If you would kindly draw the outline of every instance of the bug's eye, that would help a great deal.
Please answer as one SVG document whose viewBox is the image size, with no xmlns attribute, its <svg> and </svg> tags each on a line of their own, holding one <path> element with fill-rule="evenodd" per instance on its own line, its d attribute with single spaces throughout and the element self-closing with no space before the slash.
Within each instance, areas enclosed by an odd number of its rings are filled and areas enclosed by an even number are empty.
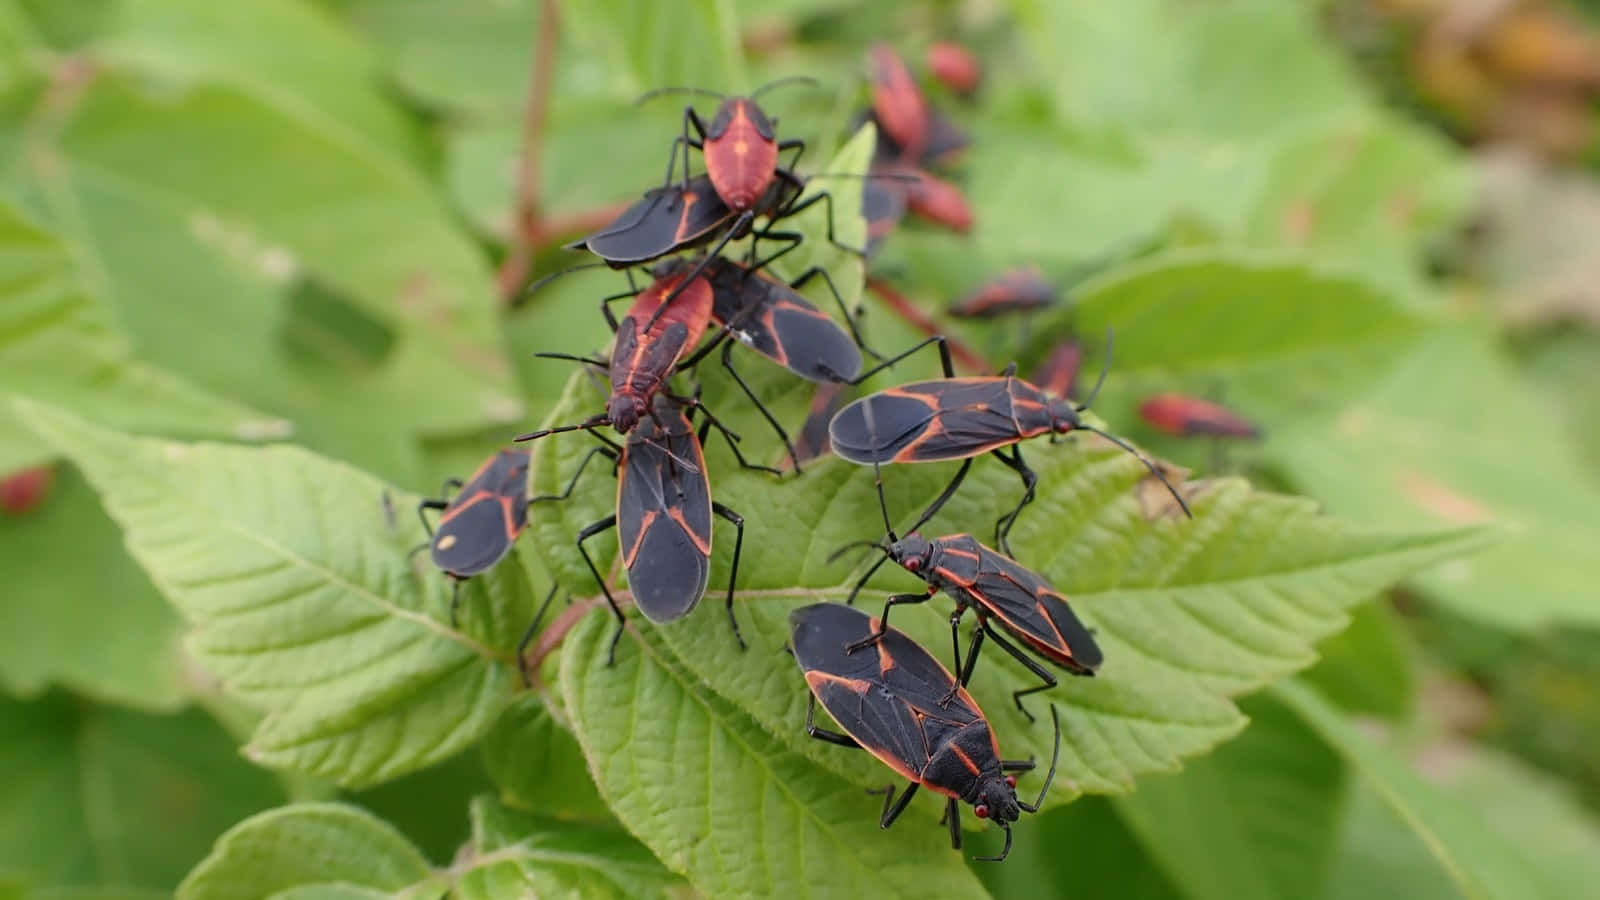
<svg viewBox="0 0 1600 900">
<path fill-rule="evenodd" d="M 1004 779 L 1009 788 L 1015 788 L 1017 783 L 1017 778 L 1013 775 L 1007 775 Z"/>
<path fill-rule="evenodd" d="M 922 561 L 919 557 L 909 557 L 904 563 L 904 567 L 909 571 L 915 572 L 921 569 Z"/>
<path fill-rule="evenodd" d="M 987 806 L 983 804 L 979 804 L 974 807 L 974 813 L 978 819 L 987 819 L 989 815 L 989 810 Z"/>
</svg>

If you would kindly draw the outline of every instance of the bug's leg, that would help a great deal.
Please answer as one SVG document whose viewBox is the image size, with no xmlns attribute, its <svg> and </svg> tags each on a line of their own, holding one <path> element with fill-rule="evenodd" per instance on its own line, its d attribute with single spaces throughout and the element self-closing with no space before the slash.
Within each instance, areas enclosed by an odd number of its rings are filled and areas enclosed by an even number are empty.
<svg viewBox="0 0 1600 900">
<path fill-rule="evenodd" d="M 1024 492 L 1022 498 L 1013 510 L 996 521 L 996 541 L 1000 551 L 1009 556 L 1013 556 L 1008 539 L 1009 533 L 1021 511 L 1034 500 L 1036 494 L 1037 474 L 1026 463 L 1022 456 L 1020 446 L 1013 446 L 1009 457 L 1001 450 L 992 451 L 993 455 L 1018 474 L 1024 484 Z"/>
<path fill-rule="evenodd" d="M 721 357 L 721 362 L 739 388 L 745 393 L 781 440 L 797 473 L 801 471 L 796 451 L 787 432 L 768 408 L 760 400 L 753 390 L 738 372 L 731 361 L 731 352 L 735 344 L 732 341 L 725 343 Z M 764 466 L 754 466 L 744 462 L 742 455 L 739 455 L 741 464 L 748 468 L 756 468 L 782 475 L 779 470 Z M 736 446 L 735 453 L 739 454 Z"/>
<path fill-rule="evenodd" d="M 954 798 L 947 798 L 945 816 L 950 832 L 952 849 L 960 850 L 962 845 L 962 837 L 960 827 L 960 817 L 958 801 Z"/>
<path fill-rule="evenodd" d="M 546 611 L 553 600 L 559 588 L 559 582 L 553 582 L 551 588 L 519 641 L 516 651 L 518 669 L 525 687 L 531 687 L 531 680 L 527 667 L 526 652 L 538 630 Z"/>
<path fill-rule="evenodd" d="M 1057 678 L 1028 654 L 1001 636 L 988 622 L 984 620 L 983 629 L 991 639 L 1043 682 L 1034 687 L 1013 692 L 1014 705 L 1032 722 L 1036 721 L 1034 715 L 1023 706 L 1021 698 L 1026 695 L 1055 687 L 1058 683 Z"/>
<path fill-rule="evenodd" d="M 742 636 L 733 608 L 736 583 L 744 533 L 744 518 L 719 502 L 713 502 L 712 507 L 715 513 L 736 526 L 736 540 L 730 572 L 726 601 L 726 608 L 731 627 L 741 650 L 748 649 Z"/>
<path fill-rule="evenodd" d="M 800 291 L 811 279 L 821 276 L 841 311 L 853 339 L 858 347 L 878 360 L 885 360 L 884 356 L 866 344 L 859 330 L 855 317 L 846 306 L 829 273 L 820 266 L 814 266 L 790 282 L 790 287 Z"/>
<path fill-rule="evenodd" d="M 894 605 L 909 604 L 918 604 L 928 601 L 938 589 L 931 586 L 927 591 L 919 593 L 908 593 L 892 595 L 887 600 L 879 619 L 879 628 L 866 638 L 848 645 L 845 649 L 847 653 L 853 653 L 860 649 L 876 644 L 881 640 L 887 629 L 887 618 L 890 610 Z"/>
<path fill-rule="evenodd" d="M 946 707 L 954 700 L 961 688 L 969 684 L 985 635 L 981 620 L 974 630 L 964 668 L 962 663 L 959 648 L 959 623 L 966 610 L 966 606 L 959 606 L 950 618 L 952 642 L 955 653 L 955 670 L 958 674 L 958 680 L 940 702 L 941 707 Z"/>
<path fill-rule="evenodd" d="M 912 782 L 900 792 L 898 800 L 896 801 L 895 786 L 891 784 L 879 789 L 868 789 L 867 794 L 884 794 L 885 798 L 882 812 L 880 816 L 880 829 L 888 829 L 905 809 L 920 787 L 920 783 Z"/>
<path fill-rule="evenodd" d="M 591 449 L 584 457 L 566 486 L 560 493 L 539 495 L 528 500 L 529 507 L 538 502 L 555 501 L 564 501 L 570 498 L 575 487 L 591 459 L 598 455 L 602 455 L 615 461 L 617 451 L 605 446 L 599 446 Z M 609 441 L 602 435 L 596 435 L 599 439 Z"/>
<path fill-rule="evenodd" d="M 617 628 L 611 639 L 608 650 L 607 666 L 614 664 L 615 648 L 625 628 L 625 618 L 593 560 L 583 545 L 586 540 L 617 525 L 616 515 L 611 515 L 588 526 L 579 532 L 576 542 L 581 554 L 601 589 L 613 614 L 617 620 Z"/>
<path fill-rule="evenodd" d="M 945 377 L 954 377 L 953 364 L 945 337 L 940 334 L 925 339 L 904 352 L 891 357 L 850 379 L 835 377 L 834 380 L 853 385 L 860 384 L 882 371 L 907 358 L 930 344 L 937 345 Z"/>
</svg>

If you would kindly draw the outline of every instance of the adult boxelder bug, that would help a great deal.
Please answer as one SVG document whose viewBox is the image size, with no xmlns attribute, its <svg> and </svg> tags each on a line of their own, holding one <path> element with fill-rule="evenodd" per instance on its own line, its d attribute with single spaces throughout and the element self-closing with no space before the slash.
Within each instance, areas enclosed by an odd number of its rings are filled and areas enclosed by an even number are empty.
<svg viewBox="0 0 1600 900">
<path fill-rule="evenodd" d="M 969 96 L 976 92 L 982 81 L 982 66 L 978 59 L 969 49 L 955 42 L 941 41 L 929 45 L 925 52 L 925 63 L 934 77 L 952 91 L 962 96 Z"/>
<path fill-rule="evenodd" d="M 1209 436 L 1248 439 L 1259 439 L 1262 430 L 1254 423 L 1224 406 L 1195 396 L 1178 393 L 1160 393 L 1147 398 L 1139 405 L 1139 414 L 1144 421 L 1162 432 L 1179 437 Z"/>
<path fill-rule="evenodd" d="M 841 410 L 830 424 L 830 438 L 834 454 L 858 464 L 905 463 L 966 460 L 945 490 L 924 513 L 912 531 L 933 517 L 965 478 L 973 458 L 989 452 L 1018 474 L 1024 485 L 1024 496 L 1015 508 L 996 522 L 996 538 L 1001 550 L 1010 555 L 1007 534 L 1024 507 L 1034 499 L 1037 477 L 1022 457 L 1020 441 L 1046 434 L 1054 437 L 1076 430 L 1097 433 L 1136 457 L 1166 484 L 1155 465 L 1124 440 L 1083 422 L 1078 414 L 1088 409 L 1095 392 L 1082 406 L 1048 395 L 1038 387 L 1015 376 L 1014 363 L 997 376 L 955 378 L 946 354 L 942 354 L 947 378 L 899 385 L 862 398 Z M 1168 487 L 1187 513 L 1187 506 L 1169 482 Z"/>
<path fill-rule="evenodd" d="M 594 423 L 556 427 L 523 435 L 517 440 L 532 440 L 559 433 L 586 429 L 605 444 L 584 458 L 561 497 L 569 496 L 587 464 L 596 455 L 605 455 L 617 464 L 618 488 L 616 513 L 583 528 L 577 536 L 577 546 L 619 623 L 608 650 L 608 665 L 612 659 L 626 619 L 584 543 L 611 528 L 618 528 L 621 556 L 635 604 L 650 622 L 663 625 L 681 619 L 694 609 L 705 592 L 709 580 L 712 545 L 712 514 L 725 518 L 737 529 L 726 599 L 729 620 L 741 648 L 745 646 L 732 608 L 743 535 L 743 516 L 713 500 L 701 445 L 711 426 L 721 429 L 742 466 L 776 472 L 769 468 L 746 463 L 733 436 L 696 401 L 682 402 L 657 394 L 651 414 L 643 418 L 621 447 L 594 430 Z M 697 408 L 707 417 L 697 434 L 685 408 Z"/>
<path fill-rule="evenodd" d="M 881 629 L 886 628 L 889 611 L 895 605 L 924 603 L 941 590 L 957 602 L 950 620 L 954 664 L 965 685 L 970 678 L 985 636 L 993 640 L 1042 681 L 1041 685 L 1012 693 L 1018 709 L 1032 721 L 1033 716 L 1021 703 L 1022 696 L 1056 686 L 1056 677 L 994 630 L 990 620 L 995 620 L 1040 655 L 1076 676 L 1092 676 L 1104 658 L 1092 635 L 1073 612 L 1066 599 L 1041 576 L 965 533 L 929 539 L 913 531 L 902 538 L 895 537 L 879 477 L 875 479 L 886 536 L 884 542 L 860 542 L 842 547 L 833 557 L 863 543 L 881 550 L 885 557 L 927 582 L 927 591 L 892 595 L 880 615 Z M 960 649 L 959 625 L 969 607 L 979 617 L 964 667 Z M 847 648 L 851 653 L 877 641 L 873 636 Z M 867 580 L 860 580 L 846 602 L 852 604 Z"/>
<path fill-rule="evenodd" d="M 959 318 L 989 318 L 1021 312 L 1035 311 L 1057 303 L 1058 296 L 1055 286 L 1045 280 L 1037 267 L 1027 267 L 1008 271 L 981 286 L 948 308 L 949 315 Z"/>
<path fill-rule="evenodd" d="M 681 147 L 684 182 L 690 177 L 689 147 L 702 150 L 707 174 L 718 195 L 731 210 L 741 213 L 754 209 L 775 179 L 784 179 L 798 187 L 798 181 L 791 171 L 804 151 L 805 143 L 797 139 L 777 142 L 775 120 L 768 118 L 755 99 L 770 89 L 789 83 L 817 84 L 816 80 L 805 76 L 794 76 L 769 83 L 746 96 L 730 96 L 699 88 L 666 87 L 647 92 L 639 98 L 639 102 L 664 94 L 685 93 L 714 97 L 723 101 L 707 126 L 692 106 L 684 107 L 682 136 L 675 140 L 670 157 L 666 181 L 671 182 L 671 172 Z M 788 150 L 796 150 L 787 167 L 778 167 L 778 154 Z M 698 139 L 689 136 L 692 128 Z"/>
<path fill-rule="evenodd" d="M 458 490 L 453 499 L 436 498 L 422 499 L 418 505 L 418 516 L 430 538 L 431 560 L 453 580 L 450 616 L 453 627 L 457 622 L 460 582 L 493 567 L 508 553 L 526 524 L 529 502 L 527 490 L 529 452 L 521 449 L 502 449 L 484 461 L 466 482 L 456 479 L 446 480 L 443 494 L 454 488 Z M 428 509 L 442 511 L 437 526 L 431 525 L 425 513 Z"/>
<path fill-rule="evenodd" d="M 869 72 L 874 117 L 882 129 L 900 148 L 900 160 L 915 161 L 922 156 L 928 137 L 929 123 L 928 106 L 918 85 L 900 56 L 885 43 L 873 44 L 868 53 Z"/>
<path fill-rule="evenodd" d="M 960 849 L 959 803 L 971 804 L 977 817 L 992 820 L 1007 833 L 1001 854 L 981 860 L 1002 861 L 1009 853 L 1012 841 L 1010 826 L 1024 812 L 1037 812 L 1053 782 L 1060 746 L 1059 716 L 1052 704 L 1056 749 L 1038 798 L 1030 804 L 1017 798 L 1014 772 L 1033 769 L 1033 761 L 1002 761 L 997 740 L 980 708 L 961 683 L 927 651 L 897 629 L 883 629 L 867 615 L 844 605 L 823 603 L 799 608 L 790 614 L 791 650 L 810 687 L 806 724 L 809 736 L 842 746 L 864 749 L 911 782 L 896 799 L 893 785 L 886 786 L 880 828 L 889 828 L 923 785 L 947 797 L 946 817 L 953 848 Z M 819 701 L 844 732 L 827 731 L 815 725 L 815 708 Z M 849 653 L 845 647 L 878 634 L 875 653 Z"/>
<path fill-rule="evenodd" d="M 863 186 L 862 201 L 862 214 L 867 223 L 867 238 L 866 251 L 869 257 L 874 254 L 886 237 L 891 234 L 905 215 L 907 204 L 906 193 L 903 186 L 889 181 L 875 179 L 867 181 Z"/>
<path fill-rule="evenodd" d="M 686 281 L 688 264 L 676 259 L 656 268 L 654 282 L 636 296 L 635 302 L 620 322 L 611 317 L 609 301 L 635 295 L 632 291 L 602 299 L 602 307 L 616 338 L 608 361 L 557 353 L 539 353 L 541 357 L 573 360 L 608 369 L 612 388 L 605 412 L 588 419 L 591 424 L 610 423 L 619 434 L 630 431 L 649 407 L 653 397 L 662 390 L 682 360 L 699 342 L 710 321 L 713 309 L 713 296 L 710 282 L 698 276 Z"/>
</svg>

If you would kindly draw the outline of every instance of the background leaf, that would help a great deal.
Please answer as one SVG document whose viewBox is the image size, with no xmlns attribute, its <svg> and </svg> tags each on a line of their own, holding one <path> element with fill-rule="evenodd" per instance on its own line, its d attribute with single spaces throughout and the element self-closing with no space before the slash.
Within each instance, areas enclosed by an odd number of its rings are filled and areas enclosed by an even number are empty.
<svg viewBox="0 0 1600 900">
<path fill-rule="evenodd" d="M 331 777 L 352 787 L 372 784 L 447 757 L 479 738 L 503 706 L 514 675 L 499 647 L 448 626 L 445 579 L 431 572 L 421 578 L 407 563 L 406 543 L 412 536 L 385 524 L 381 500 L 386 488 L 373 478 L 292 447 L 253 449 L 208 445 L 186 446 L 110 433 L 40 406 L 19 408 L 41 435 L 70 455 L 104 496 L 112 516 L 123 525 L 132 554 L 196 629 L 189 646 L 230 693 L 268 712 L 246 752 L 258 762 Z M 531 591 L 514 566 L 486 604 L 471 590 L 465 603 L 499 618 L 506 636 L 531 615 Z"/>
<path fill-rule="evenodd" d="M 0 768 L 8 801 L 0 815 L 0 875 L 43 888 L 82 890 L 111 889 L 134 897 L 145 891 L 167 891 L 201 854 L 214 835 L 239 818 L 281 800 L 282 790 L 269 775 L 238 760 L 232 740 L 201 712 L 191 711 L 172 716 L 152 716 L 83 702 L 53 691 L 28 704 L 0 697 Z"/>
<path fill-rule="evenodd" d="M 124 427 L 189 436 L 284 437 L 289 425 L 202 391 L 170 374 L 137 359 L 125 340 L 112 330 L 108 316 L 88 289 L 68 248 L 9 204 L 0 202 L 0 366 L 8 375 L 3 390 L 38 397 Z M 46 460 L 50 452 L 20 426 L 9 424 L 0 429 L 0 473 Z"/>
<path fill-rule="evenodd" d="M 426 860 L 404 838 L 385 823 L 356 808 L 337 804 L 297 804 L 267 811 L 242 822 L 220 838 L 212 852 L 180 885 L 177 896 L 185 900 L 221 900 L 270 896 L 291 889 L 301 889 L 294 896 L 305 897 L 304 889 L 343 891 L 350 887 L 365 887 L 391 893 L 418 887 L 432 875 Z"/>
<path fill-rule="evenodd" d="M 477 798 L 472 807 L 474 841 L 461 888 L 463 897 L 550 896 L 554 895 L 629 898 L 678 895 L 684 888 L 680 880 L 666 871 L 650 852 L 615 827 L 586 826 L 514 811 L 487 798 Z"/>
</svg>

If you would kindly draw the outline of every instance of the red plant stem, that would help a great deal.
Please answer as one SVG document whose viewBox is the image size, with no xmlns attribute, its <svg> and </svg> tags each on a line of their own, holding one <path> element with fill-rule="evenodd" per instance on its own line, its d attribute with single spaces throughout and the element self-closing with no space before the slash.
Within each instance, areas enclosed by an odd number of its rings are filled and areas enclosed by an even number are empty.
<svg viewBox="0 0 1600 900">
<path fill-rule="evenodd" d="M 542 138 L 550 96 L 558 26 L 557 0 L 541 0 L 537 42 L 533 52 L 529 92 L 525 110 L 523 139 L 517 172 L 511 246 L 496 278 L 502 301 L 511 302 L 527 278 L 536 237 L 540 232 L 540 186 Z"/>
<path fill-rule="evenodd" d="M 923 310 L 886 282 L 869 276 L 866 281 L 866 287 L 881 298 L 894 312 L 913 326 L 930 337 L 943 333 L 937 323 Z M 946 344 L 957 364 L 972 373 L 988 373 L 993 368 L 983 357 L 958 339 L 945 334 Z"/>
</svg>

